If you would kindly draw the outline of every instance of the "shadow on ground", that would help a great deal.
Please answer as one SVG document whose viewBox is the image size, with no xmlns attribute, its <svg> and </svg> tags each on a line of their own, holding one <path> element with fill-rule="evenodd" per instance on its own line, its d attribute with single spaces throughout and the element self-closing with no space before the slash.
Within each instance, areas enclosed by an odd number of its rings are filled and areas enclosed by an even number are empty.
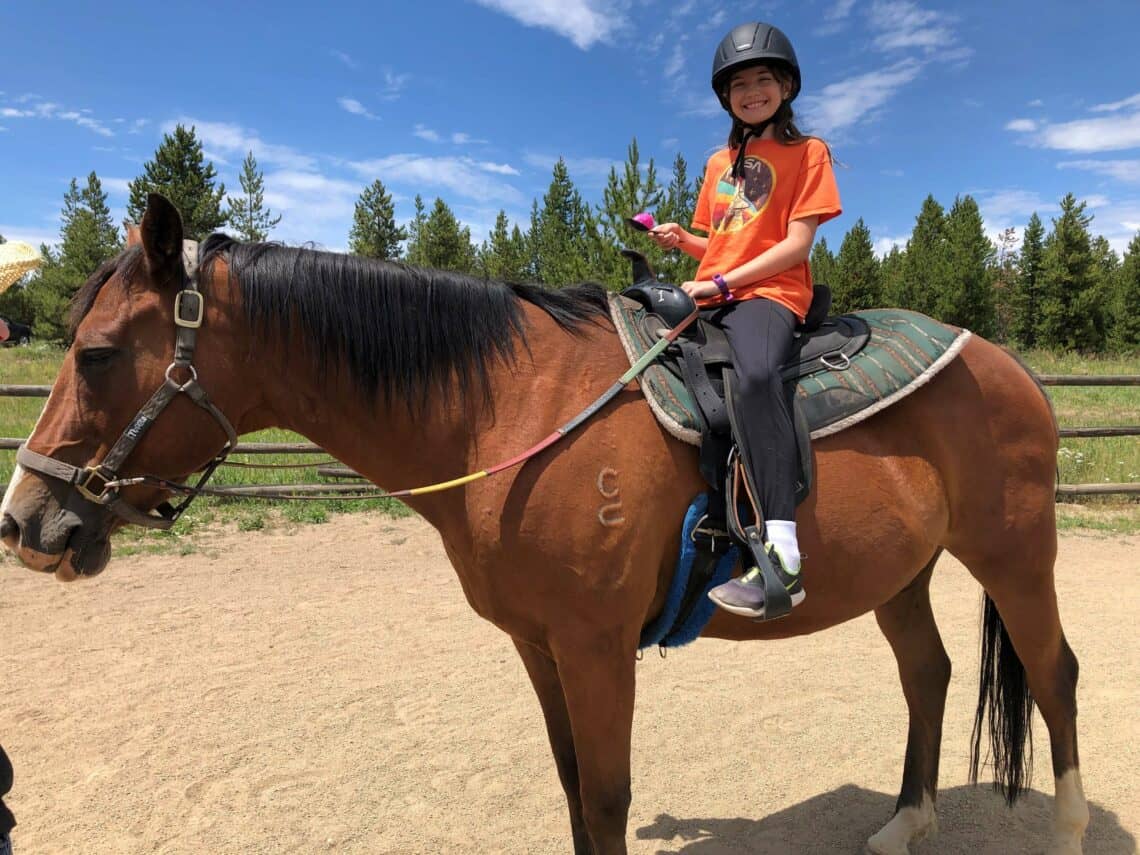
<svg viewBox="0 0 1140 855">
<path fill-rule="evenodd" d="M 762 818 L 679 818 L 662 813 L 652 824 L 635 830 L 637 839 L 663 842 L 658 855 L 736 855 L 830 855 L 834 853 L 861 853 L 867 839 L 889 821 L 895 806 L 895 796 L 847 785 Z M 942 791 L 938 799 L 939 833 L 928 840 L 911 846 L 912 855 L 1024 855 L 1046 851 L 1051 841 L 1053 797 L 1034 790 L 1028 791 L 1013 810 L 1006 810 L 1004 801 L 987 786 L 962 786 Z M 1090 824 L 1084 840 L 1084 855 L 1129 855 L 1137 852 L 1137 839 L 1121 826 L 1115 813 L 1090 802 Z"/>
</svg>

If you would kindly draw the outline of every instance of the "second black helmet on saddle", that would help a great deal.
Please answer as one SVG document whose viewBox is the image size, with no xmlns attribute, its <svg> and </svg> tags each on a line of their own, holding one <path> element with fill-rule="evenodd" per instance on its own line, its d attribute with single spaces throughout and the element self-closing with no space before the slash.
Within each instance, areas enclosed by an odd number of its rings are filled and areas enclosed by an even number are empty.
<svg viewBox="0 0 1140 855">
<path fill-rule="evenodd" d="M 793 88 L 787 101 L 792 101 L 800 91 L 801 85 L 800 68 L 791 42 L 781 30 L 767 23 L 754 22 L 737 26 L 721 41 L 714 56 L 712 71 L 712 87 L 725 110 L 731 111 L 726 93 L 728 80 L 734 72 L 746 66 L 760 64 L 783 64 L 793 77 Z"/>
</svg>

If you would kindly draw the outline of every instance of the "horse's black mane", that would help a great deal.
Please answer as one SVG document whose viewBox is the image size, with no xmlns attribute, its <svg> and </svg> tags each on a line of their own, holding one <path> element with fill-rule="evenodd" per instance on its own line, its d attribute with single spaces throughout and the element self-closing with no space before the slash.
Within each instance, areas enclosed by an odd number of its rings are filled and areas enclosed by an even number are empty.
<svg viewBox="0 0 1140 855">
<path fill-rule="evenodd" d="M 558 325 L 572 333 L 608 315 L 604 289 L 591 283 L 555 290 L 530 284 L 502 283 L 451 272 L 417 268 L 405 264 L 268 243 L 243 243 L 223 234 L 213 234 L 200 247 L 200 265 L 207 274 L 218 257 L 227 257 L 231 277 L 239 283 L 246 318 L 255 334 L 278 334 L 300 343 L 319 372 L 345 369 L 365 399 L 402 400 L 413 406 L 424 406 L 433 393 L 487 394 L 487 374 L 494 361 L 513 361 L 517 341 L 526 346 L 526 327 L 520 300 L 544 310 Z M 71 315 L 72 330 L 89 311 L 103 285 L 118 271 L 130 280 L 143 260 L 139 248 L 134 246 L 102 266 L 76 294 Z"/>
<path fill-rule="evenodd" d="M 342 365 L 369 401 L 380 395 L 386 401 L 397 399 L 423 406 L 433 391 L 447 394 L 454 389 L 464 398 L 474 391 L 485 393 L 488 367 L 496 360 L 512 361 L 517 341 L 527 342 L 520 299 L 538 306 L 569 332 L 606 314 L 605 292 L 597 285 L 584 285 L 555 291 L 532 285 L 488 281 L 452 272 L 417 268 L 405 264 L 266 243 L 243 243 L 223 234 L 214 234 L 201 245 L 201 265 L 206 270 L 221 255 L 227 256 L 231 274 L 240 284 L 245 314 L 253 332 L 275 332 L 302 343 L 320 373 Z"/>
</svg>

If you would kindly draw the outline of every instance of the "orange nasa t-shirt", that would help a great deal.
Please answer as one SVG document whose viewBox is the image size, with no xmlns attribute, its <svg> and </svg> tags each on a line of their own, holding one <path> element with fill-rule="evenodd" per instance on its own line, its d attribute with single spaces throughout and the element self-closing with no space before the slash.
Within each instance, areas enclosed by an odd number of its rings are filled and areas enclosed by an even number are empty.
<svg viewBox="0 0 1140 855">
<path fill-rule="evenodd" d="M 817 215 L 821 224 L 839 215 L 842 209 L 828 149 L 822 141 L 812 138 L 801 144 L 784 145 L 773 140 L 756 139 L 748 141 L 741 179 L 735 185 L 730 177 L 736 150 L 722 149 L 710 157 L 691 226 L 708 233 L 708 245 L 696 275 L 696 280 L 710 280 L 715 273 L 724 274 L 755 258 L 785 238 L 789 221 Z M 803 321 L 812 300 L 812 279 L 808 261 L 764 279 L 747 285 L 735 285 L 731 291 L 737 300 L 765 297 L 784 305 Z M 719 306 L 724 300 L 719 296 L 697 301 L 703 307 Z"/>
</svg>

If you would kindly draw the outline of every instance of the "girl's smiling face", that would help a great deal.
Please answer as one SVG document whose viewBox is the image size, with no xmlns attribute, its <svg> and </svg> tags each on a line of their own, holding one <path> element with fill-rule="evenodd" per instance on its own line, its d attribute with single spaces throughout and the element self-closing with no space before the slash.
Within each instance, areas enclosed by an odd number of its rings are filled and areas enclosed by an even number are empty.
<svg viewBox="0 0 1140 855">
<path fill-rule="evenodd" d="M 746 124 L 754 124 L 765 121 L 773 116 L 783 100 L 791 94 L 791 87 L 786 83 L 781 81 L 767 66 L 758 65 L 746 68 L 733 74 L 729 82 L 728 98 L 733 114 Z"/>
</svg>

